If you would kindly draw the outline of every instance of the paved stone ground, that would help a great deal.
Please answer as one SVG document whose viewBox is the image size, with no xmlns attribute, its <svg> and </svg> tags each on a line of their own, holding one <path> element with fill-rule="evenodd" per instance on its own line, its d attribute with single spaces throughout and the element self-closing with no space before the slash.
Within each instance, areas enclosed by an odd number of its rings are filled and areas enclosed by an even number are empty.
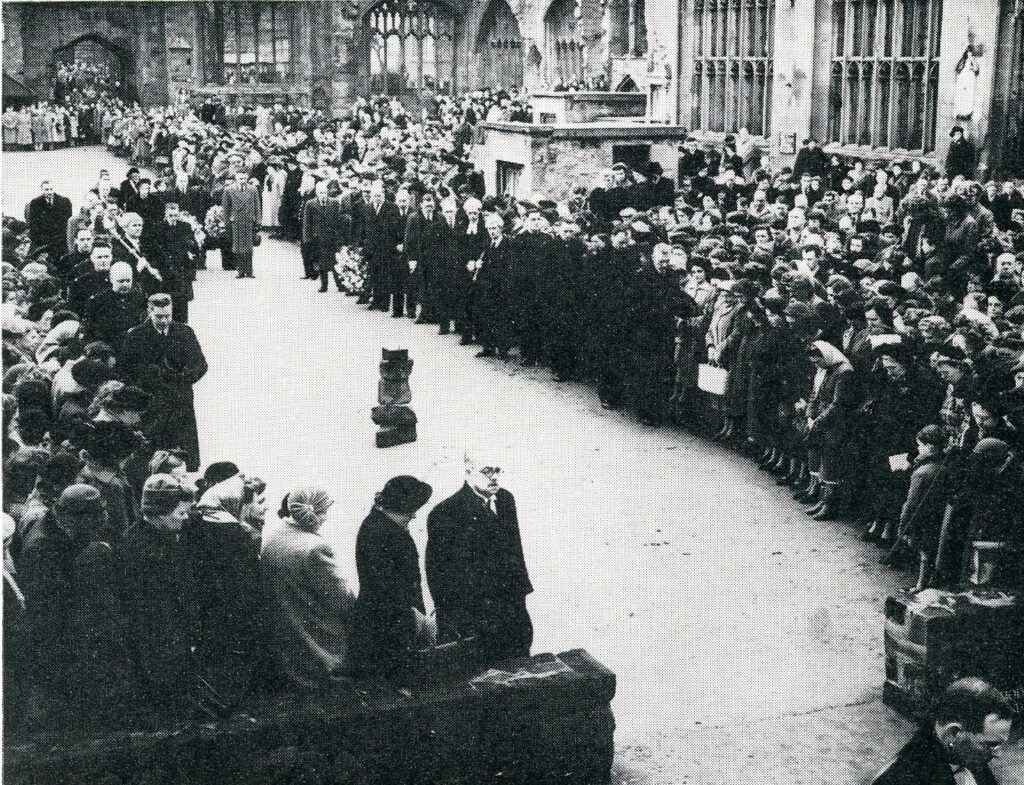
<svg viewBox="0 0 1024 785">
<path fill-rule="evenodd" d="M 728 785 L 745 782 L 811 785 L 866 782 L 911 734 L 909 724 L 879 701 L 884 672 L 880 607 L 887 593 L 909 579 L 877 565 L 878 552 L 845 523 L 811 523 L 776 485 L 744 459 L 680 431 L 645 429 L 625 414 L 604 412 L 586 386 L 554 383 L 547 372 L 473 358 L 474 351 L 432 329 L 355 306 L 354 300 L 303 281 L 297 247 L 269 239 L 256 251 L 255 280 L 238 281 L 211 259 L 212 270 L 200 273 L 192 321 L 210 361 L 210 374 L 196 387 L 203 463 L 227 458 L 268 481 L 273 501 L 296 482 L 322 482 L 338 499 L 326 531 L 353 575 L 352 554 L 356 529 L 385 480 L 396 473 L 412 473 L 434 484 L 436 502 L 459 487 L 461 454 L 468 444 L 492 452 L 519 504 L 525 551 L 536 590 L 529 601 L 539 652 L 584 647 L 618 674 L 616 782 L 621 783 Z M 68 152 L 4 155 L 4 213 L 19 215 L 45 175 L 77 205 L 102 166 L 120 181 L 128 165 L 96 147 Z M 421 438 L 413 445 L 377 451 L 371 419 L 381 347 L 408 349 L 415 360 L 412 382 Z M 1004 783 L 1024 783 L 1024 750 L 1018 743 L 999 765 Z M 426 523 L 418 519 L 412 526 L 422 553 Z"/>
</svg>

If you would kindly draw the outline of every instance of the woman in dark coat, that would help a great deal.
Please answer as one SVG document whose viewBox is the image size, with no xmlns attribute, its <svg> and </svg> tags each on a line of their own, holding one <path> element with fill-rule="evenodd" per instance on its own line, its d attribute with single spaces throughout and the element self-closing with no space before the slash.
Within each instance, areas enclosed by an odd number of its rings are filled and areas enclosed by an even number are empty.
<svg viewBox="0 0 1024 785">
<path fill-rule="evenodd" d="M 807 355 L 817 367 L 812 396 L 807 405 L 807 440 L 809 465 L 812 476 L 817 478 L 816 504 L 806 511 L 816 520 L 827 520 L 835 517 L 838 510 L 843 483 L 847 480 L 846 439 L 852 426 L 857 402 L 855 388 L 855 373 L 848 359 L 834 346 L 818 339 L 813 344 Z"/>
<path fill-rule="evenodd" d="M 785 370 L 791 346 L 786 339 L 786 329 L 782 315 L 783 300 L 776 298 L 764 302 L 764 311 L 758 310 L 752 311 L 753 324 L 749 342 L 749 374 L 746 399 L 746 435 L 748 440 L 759 449 L 760 458 L 765 459 L 778 450 L 779 417 L 787 395 Z M 792 410 L 791 406 L 785 409 L 784 414 L 788 415 Z"/>
<path fill-rule="evenodd" d="M 399 476 L 388 481 L 376 497 L 374 507 L 361 525 L 356 542 L 356 560 L 360 589 L 352 614 L 349 648 L 353 668 L 361 673 L 373 672 L 397 676 L 409 665 L 411 652 L 419 638 L 426 646 L 431 637 L 425 613 L 418 550 L 407 528 L 418 510 L 430 499 L 432 487 L 410 476 Z"/>
<path fill-rule="evenodd" d="M 935 420 L 943 399 L 943 391 L 932 373 L 916 363 L 910 346 L 901 342 L 878 347 L 879 358 L 873 371 L 867 399 L 861 407 L 863 427 L 858 434 L 864 483 L 863 506 L 870 516 L 870 523 L 865 534 L 865 540 L 878 541 L 888 548 L 894 541 L 899 514 L 900 501 L 905 495 L 907 476 L 903 471 L 893 472 L 889 462 L 889 457 L 908 453 L 913 456 L 916 435 L 921 428 Z"/>
</svg>

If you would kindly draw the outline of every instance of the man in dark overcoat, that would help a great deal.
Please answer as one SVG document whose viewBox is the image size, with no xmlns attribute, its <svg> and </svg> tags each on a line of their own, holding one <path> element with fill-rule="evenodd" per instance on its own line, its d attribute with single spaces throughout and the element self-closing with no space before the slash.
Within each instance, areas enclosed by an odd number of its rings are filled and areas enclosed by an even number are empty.
<svg viewBox="0 0 1024 785">
<path fill-rule="evenodd" d="M 133 271 L 130 265 L 124 262 L 118 262 L 111 265 L 109 272 L 110 280 L 110 287 L 92 296 L 87 302 L 82 320 L 83 333 L 87 341 L 102 341 L 113 347 L 115 351 L 119 349 L 127 332 L 144 321 L 147 314 L 147 297 L 133 282 Z"/>
<path fill-rule="evenodd" d="M 540 361 L 544 342 L 545 323 L 544 314 L 546 307 L 542 294 L 546 282 L 544 278 L 554 250 L 554 243 L 547 231 L 548 227 L 546 220 L 539 210 L 533 210 L 526 217 L 525 231 L 515 236 L 512 241 L 513 291 L 515 295 L 514 315 L 516 339 L 520 347 L 524 365 L 535 365 Z"/>
<path fill-rule="evenodd" d="M 180 210 L 177 202 L 168 202 L 165 206 L 164 218 L 156 227 L 152 244 L 146 254 L 161 275 L 157 291 L 171 295 L 174 321 L 188 323 L 188 304 L 194 298 L 193 285 L 196 275 L 196 260 L 201 252 L 196 241 L 194 233 L 188 224 L 180 220 Z"/>
<path fill-rule="evenodd" d="M 172 303 L 169 294 L 153 294 L 148 301 L 148 319 L 128 332 L 121 347 L 117 363 L 126 383 L 139 387 L 153 396 L 143 428 L 157 450 L 179 448 L 185 451 L 188 471 L 197 471 L 200 463 L 197 427 L 192 386 L 204 376 L 208 369 L 207 362 L 196 336 L 190 327 L 172 320 Z"/>
<path fill-rule="evenodd" d="M 404 240 L 405 227 L 400 218 L 398 208 L 386 199 L 383 181 L 376 181 L 372 186 L 369 203 L 364 206 L 362 219 L 359 225 L 362 234 L 358 241 L 366 265 L 369 289 L 371 293 L 371 307 L 376 310 L 387 311 L 390 304 L 392 285 L 391 277 L 396 255 Z"/>
<path fill-rule="evenodd" d="M 423 597 L 418 550 L 407 528 L 419 509 L 428 501 L 432 491 L 431 486 L 411 476 L 406 475 L 392 478 L 376 496 L 374 506 L 361 525 L 356 540 L 356 563 L 359 580 L 359 594 L 352 612 L 349 651 L 353 666 L 358 671 L 391 674 L 401 671 L 409 662 L 409 657 L 422 631 L 429 628 Z"/>
<path fill-rule="evenodd" d="M 28 203 L 25 213 L 29 236 L 32 242 L 32 252 L 45 251 L 50 261 L 60 259 L 67 251 L 67 224 L 73 213 L 72 204 L 68 198 L 55 193 L 52 183 L 48 180 L 44 180 L 41 185 L 42 193 Z"/>
<path fill-rule="evenodd" d="M 427 192 L 420 198 L 420 209 L 410 216 L 403 245 L 411 276 L 415 300 L 420 303 L 421 309 L 417 323 L 436 323 L 438 319 L 438 278 L 446 247 L 451 238 L 451 232 L 437 210 L 436 199 L 433 193 Z"/>
<path fill-rule="evenodd" d="M 533 636 L 533 629 L 525 599 L 533 591 L 524 558 L 514 496 L 500 487 L 500 468 L 474 456 L 466 456 L 466 481 L 458 492 L 435 507 L 427 518 L 428 540 L 426 548 L 426 576 L 436 609 L 439 642 L 446 642 L 476 637 L 476 649 L 482 662 L 491 663 L 514 657 L 529 657 Z"/>
<path fill-rule="evenodd" d="M 405 251 L 405 234 L 409 220 L 415 209 L 411 192 L 403 187 L 396 194 L 395 200 L 398 213 L 399 228 L 402 234 L 402 238 L 393 262 L 391 277 L 392 316 L 399 317 L 405 315 L 415 319 L 416 313 L 416 305 L 415 292 L 412 290 L 410 272 Z"/>
<path fill-rule="evenodd" d="M 253 278 L 252 258 L 256 237 L 260 224 L 261 209 L 259 191 L 251 181 L 245 171 L 239 170 L 235 175 L 234 183 L 223 190 L 222 203 L 224 218 L 231 236 L 233 256 L 238 269 L 237 278 Z"/>
<path fill-rule="evenodd" d="M 317 182 L 315 197 L 306 202 L 303 212 L 302 242 L 307 248 L 314 268 L 320 279 L 320 293 L 326 292 L 328 287 L 328 274 L 333 275 L 338 291 L 342 291 L 341 279 L 336 270 L 336 257 L 345 234 L 344 216 L 338 201 L 329 197 L 327 181 Z"/>
<path fill-rule="evenodd" d="M 511 243 L 504 235 L 504 220 L 498 215 L 493 213 L 486 216 L 485 223 L 488 235 L 488 242 L 475 269 L 471 292 L 475 313 L 474 317 L 477 338 L 483 347 L 477 357 L 492 357 L 496 352 L 499 358 L 506 359 L 514 341 L 512 297 L 512 260 Z"/>
<path fill-rule="evenodd" d="M 479 199 L 471 197 L 464 202 L 455 238 L 458 245 L 458 261 L 460 269 L 454 283 L 455 287 L 452 293 L 453 302 L 452 306 L 455 311 L 455 329 L 462 335 L 461 346 L 473 343 L 477 330 L 474 317 L 474 303 L 471 295 L 476 262 L 480 260 L 489 241 L 483 217 L 481 213 L 482 205 Z"/>
</svg>

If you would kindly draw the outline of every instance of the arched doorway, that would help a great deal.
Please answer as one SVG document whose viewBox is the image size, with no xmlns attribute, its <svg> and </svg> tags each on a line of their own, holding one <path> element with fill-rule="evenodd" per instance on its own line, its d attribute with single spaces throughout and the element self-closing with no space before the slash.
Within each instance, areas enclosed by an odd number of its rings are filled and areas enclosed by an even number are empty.
<svg viewBox="0 0 1024 785">
<path fill-rule="evenodd" d="M 367 11 L 365 22 L 370 37 L 369 58 L 370 88 L 372 92 L 403 97 L 421 98 L 426 94 L 452 94 L 455 82 L 455 17 L 446 5 L 429 0 L 385 0 Z"/>
<path fill-rule="evenodd" d="M 577 0 L 554 0 L 545 15 L 545 55 L 547 80 L 552 88 L 559 84 L 568 85 L 584 76 L 584 46 L 579 29 L 579 21 L 577 17 Z"/>
<path fill-rule="evenodd" d="M 523 84 L 524 45 L 518 22 L 506 0 L 492 0 L 484 15 L 476 44 L 476 51 L 480 56 L 480 72 L 481 84 L 486 87 L 517 87 Z"/>
<path fill-rule="evenodd" d="M 52 60 L 53 96 L 58 101 L 74 100 L 79 97 L 91 100 L 102 95 L 121 97 L 130 100 L 134 98 L 132 60 L 130 51 L 98 35 L 89 34 L 80 37 L 54 50 Z"/>
</svg>

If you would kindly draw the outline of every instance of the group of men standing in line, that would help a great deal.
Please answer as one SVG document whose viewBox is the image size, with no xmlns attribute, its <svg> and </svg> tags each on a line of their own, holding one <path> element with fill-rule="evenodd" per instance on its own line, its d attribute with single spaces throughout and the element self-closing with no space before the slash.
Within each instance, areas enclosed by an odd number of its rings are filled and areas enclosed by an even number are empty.
<svg viewBox="0 0 1024 785">
<path fill-rule="evenodd" d="M 462 335 L 461 344 L 482 343 L 479 355 L 506 358 L 512 346 L 520 346 L 527 366 L 540 362 L 544 334 L 551 326 L 546 316 L 545 292 L 559 280 L 557 269 L 566 244 L 557 241 L 578 234 L 570 225 L 556 237 L 550 229 L 554 204 L 529 208 L 522 231 L 507 237 L 505 219 L 496 212 L 484 213 L 482 201 L 470 194 L 461 201 L 426 191 L 415 198 L 411 190 L 403 187 L 389 200 L 383 181 L 365 178 L 340 197 L 331 195 L 330 183 L 321 180 L 302 210 L 302 253 L 306 278 L 320 281 L 320 292 L 326 292 L 332 275 L 340 292 L 344 286 L 336 269 L 338 252 L 343 248 L 361 254 L 366 279 L 358 302 L 398 318 L 405 316 L 421 324 L 437 324 L 442 335 L 455 331 Z M 582 241 L 568 244 L 583 255 Z"/>
</svg>

